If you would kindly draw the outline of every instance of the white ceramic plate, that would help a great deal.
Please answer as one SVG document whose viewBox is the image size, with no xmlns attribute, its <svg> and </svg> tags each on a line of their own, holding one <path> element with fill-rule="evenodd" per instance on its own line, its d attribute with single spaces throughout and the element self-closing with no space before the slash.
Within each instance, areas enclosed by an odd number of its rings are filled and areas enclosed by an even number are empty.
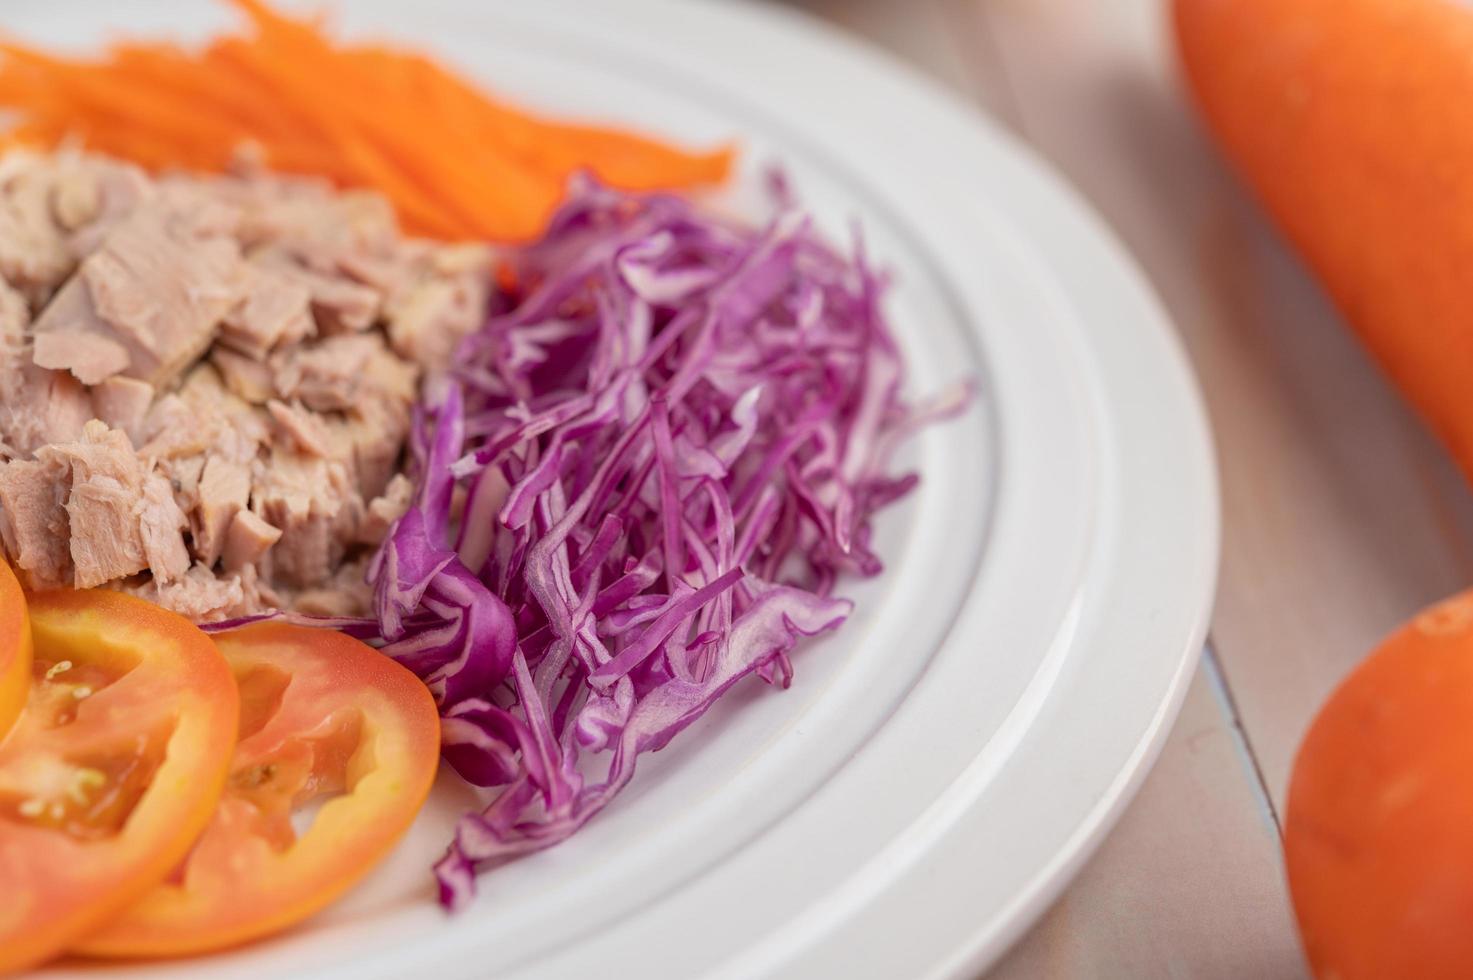
<svg viewBox="0 0 1473 980">
<path fill-rule="evenodd" d="M 302 928 L 275 940 L 204 960 L 108 969 L 109 976 L 256 978 L 265 976 L 394 977 L 957 976 L 982 969 L 1044 908 L 1109 827 L 1146 771 L 1169 727 L 1202 642 L 1217 560 L 1218 518 L 1213 463 L 1201 403 L 1171 327 L 1141 276 L 1099 221 L 1048 170 L 961 103 L 886 60 L 788 13 L 743 4 L 343 0 L 342 28 L 422 44 L 523 102 L 577 115 L 624 121 L 699 144 L 736 136 L 745 144 L 748 188 L 768 161 L 782 161 L 805 200 L 838 236 L 857 218 L 871 252 L 897 276 L 891 309 L 912 363 L 915 393 L 969 374 L 981 380 L 984 400 L 968 417 L 924 433 L 909 461 L 923 473 L 923 488 L 879 522 L 886 574 L 849 588 L 861 610 L 839 634 L 800 651 L 794 687 L 781 694 L 753 679 L 666 750 L 649 758 L 623 798 L 566 845 L 485 876 L 477 906 L 451 919 L 434 907 L 427 868 L 469 797 L 446 778 L 409 839 L 363 889 Z M 104 8 L 79 0 L 6 0 L 5 29 L 48 44 L 91 46 L 116 29 L 193 37 L 228 21 L 228 12 L 193 0 L 154 0 Z M 97 968 L 67 962 L 50 975 L 92 975 Z"/>
</svg>

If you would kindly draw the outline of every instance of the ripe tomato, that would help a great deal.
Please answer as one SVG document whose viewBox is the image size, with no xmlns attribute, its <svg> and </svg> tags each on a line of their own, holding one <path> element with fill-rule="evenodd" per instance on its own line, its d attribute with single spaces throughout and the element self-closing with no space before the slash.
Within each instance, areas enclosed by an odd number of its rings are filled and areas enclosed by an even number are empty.
<svg viewBox="0 0 1473 980">
<path fill-rule="evenodd" d="M 105 928 L 83 939 L 74 949 L 87 955 L 124 956 L 180 955 L 228 946 L 275 932 L 320 910 L 358 881 L 384 857 L 410 825 L 431 788 L 439 757 L 439 717 L 431 694 L 411 672 L 361 642 L 332 631 L 263 622 L 215 637 L 235 674 L 242 698 L 240 738 L 227 787 L 215 816 L 176 878 L 158 886 Z M 298 837 L 291 820 L 293 811 L 315 801 L 322 804 L 309 828 Z"/>
<path fill-rule="evenodd" d="M 1317 975 L 1344 979 L 1413 977 L 1423 980 L 1468 976 L 1473 966 L 1473 781 L 1473 594 L 1471 590 L 1427 610 L 1393 634 L 1343 682 L 1320 711 L 1299 751 L 1292 776 L 1285 830 L 1286 863 L 1293 901 L 1308 955 Z"/>
<path fill-rule="evenodd" d="M 4 561 L 0 559 L 0 739 L 4 738 L 24 707 L 30 685 L 32 657 L 32 641 L 25 599 L 14 573 Z"/>
<path fill-rule="evenodd" d="M 238 698 L 228 665 L 208 637 L 180 616 L 121 593 L 56 591 L 33 594 L 28 601 L 35 657 L 27 704 L 16 725 L 0 745 L 0 972 L 34 965 L 60 951 L 157 883 L 183 858 L 213 812 L 227 774 L 238 719 Z"/>
</svg>

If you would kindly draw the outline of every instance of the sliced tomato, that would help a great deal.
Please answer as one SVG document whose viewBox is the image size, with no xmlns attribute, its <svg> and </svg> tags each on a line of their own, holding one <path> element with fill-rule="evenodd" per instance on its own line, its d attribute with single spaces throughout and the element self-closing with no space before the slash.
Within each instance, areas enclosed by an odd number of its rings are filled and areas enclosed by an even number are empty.
<svg viewBox="0 0 1473 980">
<path fill-rule="evenodd" d="M 227 774 L 238 721 L 238 697 L 229 666 L 209 638 L 185 619 L 142 600 L 110 591 L 33 593 L 28 602 L 35 657 L 26 708 L 0 747 L 0 972 L 34 965 L 62 950 L 158 883 L 184 856 L 212 816 Z"/>
<path fill-rule="evenodd" d="M 273 933 L 322 909 L 367 874 L 407 830 L 430 790 L 439 760 L 439 717 L 431 694 L 412 673 L 365 644 L 336 632 L 265 622 L 215 637 L 235 674 L 242 700 L 240 736 L 226 790 L 214 818 L 178 874 L 143 897 L 125 914 L 74 947 L 86 955 L 129 957 L 188 954 L 228 946 Z M 291 819 L 309 806 L 317 809 L 309 827 L 299 837 Z"/>
<path fill-rule="evenodd" d="M 31 680 L 32 642 L 25 597 L 13 572 L 4 561 L 0 561 L 0 738 L 4 737 L 19 716 L 26 702 Z"/>
</svg>

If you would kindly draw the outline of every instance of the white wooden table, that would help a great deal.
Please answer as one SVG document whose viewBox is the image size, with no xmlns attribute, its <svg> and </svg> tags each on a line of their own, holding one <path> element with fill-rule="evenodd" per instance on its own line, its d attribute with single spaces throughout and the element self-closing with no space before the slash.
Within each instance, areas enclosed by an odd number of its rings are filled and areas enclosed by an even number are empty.
<svg viewBox="0 0 1473 980">
<path fill-rule="evenodd" d="M 1212 413 L 1222 473 L 1225 531 L 1221 581 L 1208 649 L 1161 759 L 1113 833 L 1063 896 L 989 978 L 1289 978 L 1305 976 L 1283 880 L 1279 819 L 1295 748 L 1315 709 L 1337 679 L 1388 630 L 1423 605 L 1473 581 L 1473 499 L 1446 458 L 1374 369 L 1311 281 L 1216 157 L 1186 102 L 1173 59 L 1164 0 L 789 0 L 934 75 L 994 116 L 1067 175 L 1114 227 L 1154 282 L 1190 349 Z"/>
</svg>

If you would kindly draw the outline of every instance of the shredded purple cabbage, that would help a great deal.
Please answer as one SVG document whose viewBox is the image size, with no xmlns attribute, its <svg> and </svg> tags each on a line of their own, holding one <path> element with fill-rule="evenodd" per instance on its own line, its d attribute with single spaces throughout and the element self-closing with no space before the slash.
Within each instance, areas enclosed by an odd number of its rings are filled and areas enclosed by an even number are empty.
<svg viewBox="0 0 1473 980">
<path fill-rule="evenodd" d="M 567 839 L 630 782 L 639 753 L 659 750 L 749 673 L 786 688 L 793 674 L 789 655 L 799 639 L 839 627 L 852 604 L 831 594 L 841 574 L 875 575 L 882 565 L 871 547 L 870 515 L 913 488 L 915 475 L 889 476 L 891 451 L 920 425 L 964 408 L 971 390 L 962 388 L 922 409 L 901 400 L 902 360 L 879 306 L 884 284 L 857 247 L 852 260 L 833 251 L 791 207 L 760 231 L 713 217 L 674 196 L 628 196 L 588 184 L 577 187 L 542 239 L 516 257 L 517 295 L 459 348 L 454 376 L 417 420 L 411 444 L 419 487 L 413 505 L 392 530 L 370 570 L 378 620 L 334 623 L 379 645 L 426 680 L 442 708 L 444 757 L 470 783 L 501 789 L 485 811 L 466 815 L 437 871 L 443 903 L 458 908 L 473 894 L 475 871 Z"/>
</svg>

